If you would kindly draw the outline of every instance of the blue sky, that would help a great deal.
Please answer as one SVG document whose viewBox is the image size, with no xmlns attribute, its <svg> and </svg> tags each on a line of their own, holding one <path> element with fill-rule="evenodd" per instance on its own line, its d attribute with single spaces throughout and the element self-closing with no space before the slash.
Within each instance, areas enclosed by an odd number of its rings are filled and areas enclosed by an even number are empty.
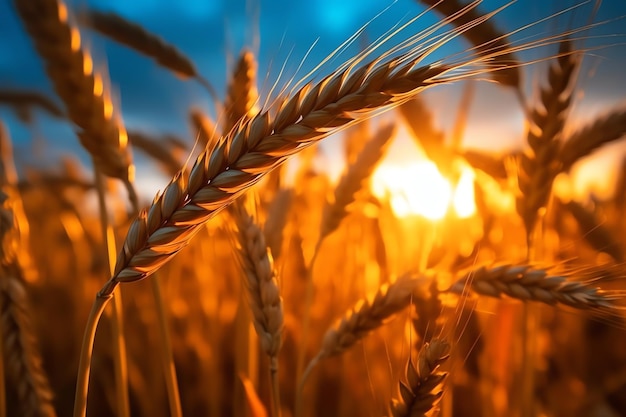
<svg viewBox="0 0 626 417">
<path fill-rule="evenodd" d="M 412 0 L 398 0 L 394 3 L 384 0 L 313 0 L 309 1 L 227 0 L 82 0 L 69 2 L 74 12 L 89 7 L 104 11 L 112 11 L 141 24 L 177 46 L 194 60 L 201 74 L 223 94 L 228 69 L 243 46 L 252 47 L 259 59 L 259 82 L 261 91 L 267 91 L 276 78 L 281 65 L 288 56 L 286 72 L 291 76 L 309 47 L 318 41 L 303 69 L 311 68 L 344 40 L 388 6 L 387 10 L 367 25 L 367 39 L 375 39 L 400 21 L 404 21 L 424 11 L 424 7 Z M 84 39 L 95 57 L 97 67 L 108 71 L 127 126 L 155 133 L 175 133 L 191 140 L 186 112 L 193 104 L 210 110 L 210 98 L 196 82 L 181 81 L 168 72 L 153 65 L 151 61 L 86 31 Z M 626 43 L 626 19 L 606 23 L 584 34 L 597 38 L 588 40 L 584 46 L 605 46 L 588 54 L 579 82 L 585 97 L 579 97 L 572 117 L 578 122 L 624 101 L 626 94 L 625 76 L 626 58 Z M 37 90 L 54 97 L 40 61 L 15 14 L 11 0 L 0 0 L 0 88 L 25 88 Z M 510 94 L 498 87 L 480 84 L 469 123 L 477 128 L 468 132 L 468 145 L 500 150 L 520 146 L 523 126 L 521 115 Z M 0 116 L 8 125 L 16 145 L 18 163 L 22 161 L 53 166 L 64 152 L 81 153 L 71 127 L 38 113 L 36 126 L 24 126 L 9 110 L 0 107 Z M 495 17 L 495 21 L 501 29 L 512 30 L 575 4 L 571 1 L 518 0 Z M 516 39 L 536 33 L 553 33 L 586 24 L 594 5 L 593 1 L 520 35 Z M 459 97 L 459 88 L 446 87 L 429 91 L 428 96 L 435 104 L 437 122 L 444 127 L 449 121 Z M 626 3 L 622 0 L 606 0 L 601 3 L 596 21 L 603 21 L 626 15 Z M 525 69 L 525 81 L 530 88 L 542 80 L 541 66 Z M 436 14 L 428 13 L 406 32 L 405 37 L 437 21 Z M 441 51 L 443 55 L 461 51 L 468 46 L 461 41 L 452 43 Z M 485 0 L 480 7 L 484 12 L 502 6 L 503 1 Z M 555 51 L 543 50 L 526 54 L 524 58 L 535 59 Z M 339 152 L 337 143 L 325 144 L 328 154 Z M 357 43 L 344 57 L 357 52 Z M 502 140 L 493 141 L 499 131 Z M 33 154 L 33 143 L 38 144 Z"/>
</svg>

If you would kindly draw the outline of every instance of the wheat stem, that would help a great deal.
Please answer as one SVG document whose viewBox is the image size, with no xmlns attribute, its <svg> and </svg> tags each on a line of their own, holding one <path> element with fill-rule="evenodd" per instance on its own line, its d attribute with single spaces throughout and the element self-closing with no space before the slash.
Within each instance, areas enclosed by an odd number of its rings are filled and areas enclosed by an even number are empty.
<svg viewBox="0 0 626 417">
<path fill-rule="evenodd" d="M 98 293 L 96 296 L 86 323 L 81 350 L 77 378 L 74 406 L 73 417 L 86 417 L 87 400 L 90 371 L 90 366 L 93 353 L 93 344 L 98 323 L 101 316 L 107 304 L 113 297 L 112 292 L 105 295 Z"/>
<path fill-rule="evenodd" d="M 115 387 L 117 412 L 120 417 L 130 417 L 130 403 L 128 393 L 128 374 L 124 330 L 121 293 L 119 287 L 116 291 L 117 298 L 112 300 L 113 307 L 111 312 L 112 344 L 112 348 L 114 360 Z M 112 229 L 109 222 L 106 202 L 105 179 L 98 167 L 94 165 L 96 187 L 98 199 L 100 222 L 101 230 L 109 273 L 114 269 L 116 255 L 115 242 Z"/>
<path fill-rule="evenodd" d="M 176 376 L 176 371 L 173 359 L 173 352 L 171 344 L 171 338 L 168 325 L 168 321 L 162 294 L 160 280 L 154 278 L 151 283 L 152 290 L 156 304 L 157 315 L 161 342 L 160 354 L 165 378 L 167 394 L 171 417 L 182 417 L 182 408 L 180 398 L 178 383 Z"/>
</svg>

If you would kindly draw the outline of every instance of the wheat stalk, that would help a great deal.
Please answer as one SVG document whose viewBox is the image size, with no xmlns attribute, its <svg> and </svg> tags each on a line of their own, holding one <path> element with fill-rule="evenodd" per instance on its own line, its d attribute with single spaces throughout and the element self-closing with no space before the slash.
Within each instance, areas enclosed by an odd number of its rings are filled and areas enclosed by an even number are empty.
<svg viewBox="0 0 626 417">
<path fill-rule="evenodd" d="M 463 275 L 451 286 L 450 291 L 458 293 L 462 293 L 467 287 L 479 294 L 499 298 L 502 294 L 524 301 L 535 301 L 553 305 L 560 304 L 583 310 L 594 311 L 601 313 L 618 311 L 616 303 L 620 298 L 618 294 L 595 287 L 591 284 L 601 277 L 601 271 L 596 271 L 596 278 L 583 281 L 574 280 L 576 273 L 552 274 L 548 269 L 538 268 L 528 265 L 505 265 L 490 268 L 482 266 Z"/>
<path fill-rule="evenodd" d="M 614 111 L 593 121 L 593 122 L 577 131 L 568 138 L 563 145 L 559 155 L 562 171 L 569 171 L 574 164 L 579 160 L 604 145 L 620 139 L 626 134 L 626 110 L 623 109 Z"/>
<path fill-rule="evenodd" d="M 406 382 L 399 382 L 399 399 L 393 399 L 390 406 L 392 417 L 422 417 L 431 416 L 438 410 L 437 406 L 443 394 L 441 387 L 448 373 L 440 371 L 440 365 L 448 359 L 450 347 L 447 342 L 434 338 L 432 341 L 423 345 L 419 352 L 416 363 L 409 360 L 406 369 Z"/>
<path fill-rule="evenodd" d="M 70 119 L 79 129 L 78 136 L 81 143 L 93 158 L 94 162 L 105 175 L 121 179 L 127 184 L 133 181 L 134 170 L 127 142 L 126 133 L 120 121 L 115 117 L 111 100 L 107 95 L 102 77 L 94 72 L 92 57 L 82 49 L 80 32 L 72 25 L 66 5 L 60 0 L 43 0 L 25 1 L 15 0 L 14 4 L 38 52 L 44 61 L 47 73 L 53 84 L 55 90 L 64 103 Z"/>
<path fill-rule="evenodd" d="M 517 210 L 524 223 L 529 241 L 538 217 L 538 211 L 547 204 L 552 188 L 552 184 L 559 171 L 559 157 L 560 139 L 565 121 L 567 111 L 571 101 L 571 92 L 568 88 L 572 82 L 579 59 L 571 53 L 571 42 L 562 42 L 560 50 L 560 54 L 555 65 L 551 65 L 548 74 L 548 86 L 541 89 L 540 95 L 542 107 L 536 107 L 530 114 L 531 124 L 528 131 L 527 137 L 530 153 L 525 153 L 520 156 L 518 183 L 521 194 L 517 199 Z"/>
</svg>

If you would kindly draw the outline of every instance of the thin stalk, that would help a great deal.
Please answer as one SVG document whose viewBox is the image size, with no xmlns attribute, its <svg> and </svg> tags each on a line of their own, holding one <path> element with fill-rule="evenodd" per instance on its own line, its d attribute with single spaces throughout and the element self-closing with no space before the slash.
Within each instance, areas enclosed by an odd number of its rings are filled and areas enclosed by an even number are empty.
<svg viewBox="0 0 626 417">
<path fill-rule="evenodd" d="M 176 375 L 176 371 L 173 359 L 173 354 L 169 329 L 167 324 L 168 319 L 164 304 L 158 277 L 156 276 L 151 281 L 151 286 L 155 299 L 161 339 L 161 347 L 160 351 L 162 364 L 164 372 L 170 412 L 170 417 L 182 417 L 182 409 L 180 400 L 179 389 Z"/>
<path fill-rule="evenodd" d="M 535 411 L 535 375 L 536 347 L 535 338 L 538 319 L 538 306 L 533 303 L 524 303 L 522 307 L 522 341 L 521 402 L 521 417 L 533 417 L 536 415 Z M 538 255 L 539 249 L 536 245 L 542 236 L 542 219 L 539 219 L 534 230 L 528 233 L 527 246 L 527 262 L 531 264 L 539 258 Z"/>
<path fill-rule="evenodd" d="M 272 400 L 273 404 L 272 411 L 272 417 L 281 417 L 281 411 L 280 392 L 279 385 L 278 362 L 278 357 L 270 357 L 270 368 L 271 390 Z"/>
<path fill-rule="evenodd" d="M 87 400 L 91 362 L 93 351 L 93 347 L 97 326 L 100 318 L 109 300 L 113 298 L 113 295 L 102 295 L 98 292 L 87 321 L 80 354 L 74 405 L 73 417 L 86 417 Z"/>
<path fill-rule="evenodd" d="M 296 402 L 295 406 L 296 412 L 296 417 L 299 416 L 298 410 L 300 410 L 302 405 L 302 397 L 304 381 L 303 369 L 305 364 L 309 331 L 311 318 L 311 312 L 314 294 L 313 269 L 320 250 L 323 239 L 322 237 L 316 243 L 313 255 L 307 269 L 307 275 L 305 295 L 305 305 L 303 313 L 301 346 L 300 347 L 298 356 L 296 372 L 296 381 L 300 381 L 296 394 Z"/>
<path fill-rule="evenodd" d="M 113 307 L 111 317 L 111 321 L 113 350 L 117 415 L 121 417 L 130 417 L 130 409 L 126 347 L 124 333 L 122 299 L 121 291 L 118 287 L 116 296 L 113 300 Z M 109 274 L 114 273 L 115 261 L 117 252 L 113 232 L 109 222 L 106 204 L 105 185 L 105 178 L 100 170 L 94 162 L 94 167 L 99 208 L 100 222 L 104 244 L 106 249 L 106 257 L 109 268 Z"/>
<path fill-rule="evenodd" d="M 159 330 L 159 334 L 161 341 L 159 345 L 159 350 L 165 381 L 171 417 L 182 417 L 182 409 L 175 365 L 173 357 L 173 352 L 168 324 L 167 310 L 162 295 L 163 293 L 159 277 L 155 272 L 155 277 L 151 281 L 151 288 L 156 307 Z M 139 205 L 136 190 L 132 183 L 127 182 L 126 185 L 134 214 L 139 214 Z"/>
</svg>

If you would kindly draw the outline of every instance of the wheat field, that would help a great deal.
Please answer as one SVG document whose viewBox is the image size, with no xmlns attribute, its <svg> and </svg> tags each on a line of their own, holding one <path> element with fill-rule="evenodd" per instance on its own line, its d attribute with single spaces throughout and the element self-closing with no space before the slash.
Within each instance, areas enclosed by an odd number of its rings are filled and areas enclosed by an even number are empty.
<svg viewBox="0 0 626 417">
<path fill-rule="evenodd" d="M 173 43 L 123 16 L 86 7 L 72 7 L 59 0 L 12 0 L 11 6 L 50 83 L 51 93 L 0 84 L 0 106 L 49 149 L 59 145 L 40 120 L 54 117 L 74 143 L 52 166 L 31 166 L 12 143 L 12 125 L 0 120 L 0 259 L 0 417 L 109 416 L 232 416 L 251 417 L 368 416 L 525 417 L 538 416 L 609 417 L 626 416 L 626 154 L 617 146 L 626 134 L 626 106 L 609 104 L 586 122 L 571 116 L 584 92 L 577 80 L 586 72 L 585 60 L 622 41 L 624 33 L 595 38 L 588 32 L 603 22 L 558 25 L 538 36 L 524 32 L 542 20 L 502 29 L 499 12 L 480 2 L 419 0 L 424 14 L 414 14 L 410 0 L 394 2 L 393 7 L 407 9 L 407 18 L 375 38 L 368 35 L 369 22 L 320 62 L 272 79 L 253 44 L 233 52 L 226 80 L 216 80 Z M 120 94 L 91 38 L 100 37 L 150 61 L 150 65 L 202 90 L 205 104 L 184 109 L 189 134 L 185 137 L 136 129 L 119 105 Z M 525 126 L 522 137 L 501 139 L 520 142 L 523 147 L 503 152 L 463 145 L 473 125 L 472 112 L 486 85 L 505 94 Z M 576 170 L 609 146 L 619 169 L 603 176 L 607 194 L 578 193 Z M 565 21 L 581 7 L 593 16 L 600 1 L 545 14 L 545 22 Z M 459 106 L 438 106 L 437 91 L 452 87 Z M 166 177 L 152 201 L 140 184 Z M 392 157 L 400 142 L 414 151 L 408 162 Z M 437 122 L 442 115 L 453 121 L 448 127 Z"/>
</svg>

